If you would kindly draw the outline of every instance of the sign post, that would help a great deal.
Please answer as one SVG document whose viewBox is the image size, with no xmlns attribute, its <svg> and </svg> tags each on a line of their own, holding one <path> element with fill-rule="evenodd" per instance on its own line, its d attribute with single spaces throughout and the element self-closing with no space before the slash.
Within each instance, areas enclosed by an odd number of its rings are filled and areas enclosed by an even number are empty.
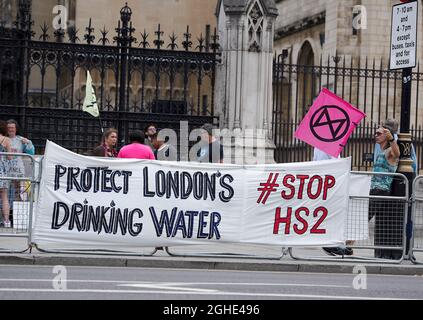
<svg viewBox="0 0 423 320">
<path fill-rule="evenodd" d="M 417 60 L 417 39 L 418 1 L 414 0 L 402 0 L 403 3 L 393 6 L 392 17 L 391 49 L 390 66 L 390 70 L 397 70 L 402 69 L 402 94 L 401 117 L 401 132 L 399 136 L 398 144 L 400 148 L 401 154 L 400 162 L 398 172 L 403 174 L 408 178 L 410 194 L 412 194 L 412 182 L 414 178 L 414 174 L 412 156 L 412 136 L 410 132 L 411 103 L 412 87 L 412 69 L 416 66 Z M 409 252 L 412 235 L 411 204 L 410 205 L 408 217 L 407 230 L 407 255 Z M 405 186 L 397 187 L 394 183 L 393 190 L 394 194 L 405 194 Z"/>
</svg>

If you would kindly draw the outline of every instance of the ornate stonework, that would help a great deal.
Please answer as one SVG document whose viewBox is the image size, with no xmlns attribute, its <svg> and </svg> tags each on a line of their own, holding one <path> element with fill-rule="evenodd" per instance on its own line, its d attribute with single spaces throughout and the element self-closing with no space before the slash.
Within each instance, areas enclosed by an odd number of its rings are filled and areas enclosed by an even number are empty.
<svg viewBox="0 0 423 320">
<path fill-rule="evenodd" d="M 260 52 L 262 49 L 263 24 L 264 16 L 260 5 L 257 0 L 252 6 L 248 15 L 248 21 L 249 43 L 249 50 L 251 51 Z"/>
</svg>

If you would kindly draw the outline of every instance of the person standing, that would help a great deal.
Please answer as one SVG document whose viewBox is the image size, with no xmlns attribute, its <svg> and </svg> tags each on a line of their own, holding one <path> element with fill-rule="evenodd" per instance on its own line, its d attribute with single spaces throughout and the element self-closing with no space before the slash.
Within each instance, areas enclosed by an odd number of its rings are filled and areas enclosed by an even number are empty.
<svg viewBox="0 0 423 320">
<path fill-rule="evenodd" d="M 328 255 L 333 256 L 339 255 L 340 256 L 349 256 L 353 255 L 353 250 L 350 248 L 346 246 L 341 246 L 339 247 L 333 247 L 323 248 L 323 249 Z M 314 153 L 313 160 L 314 162 L 319 161 L 324 161 L 333 160 L 337 158 L 331 156 L 323 151 L 317 148 L 314 148 Z"/>
<path fill-rule="evenodd" d="M 11 228 L 10 213 L 10 205 L 8 195 L 8 190 L 10 186 L 10 181 L 0 180 L 0 193 L 2 204 L 3 224 L 4 228 Z M 3 121 L 0 121 L 0 153 L 12 153 L 11 141 L 7 136 L 8 134 L 7 123 Z M 0 156 L 0 177 L 5 177 L 10 176 L 9 171 L 10 160 L 13 158 L 9 156 Z"/>
<path fill-rule="evenodd" d="M 7 121 L 7 126 L 8 136 L 11 142 L 11 152 L 13 153 L 26 154 L 34 156 L 35 154 L 35 148 L 32 142 L 28 139 L 19 135 L 20 129 L 18 122 L 12 119 Z M 28 187 L 29 183 L 14 181 L 11 185 L 10 192 L 9 196 L 11 200 L 20 200 L 27 201 L 28 195 Z M 18 156 L 13 158 L 10 162 L 9 173 L 10 177 L 16 177 L 21 178 L 26 176 L 26 173 L 24 160 L 29 160 L 22 157 Z"/>
<path fill-rule="evenodd" d="M 396 142 L 397 140 L 398 142 L 399 122 L 400 121 L 391 118 L 386 120 L 386 121 L 382 123 L 382 127 L 391 131 Z M 417 174 L 418 169 L 418 165 L 417 156 L 415 150 L 414 145 L 412 145 L 411 154 L 411 158 L 413 162 L 412 167 L 415 174 Z M 378 156 L 382 151 L 382 149 L 380 145 L 376 143 L 375 145 L 374 156 L 374 164 L 376 161 Z"/>
<path fill-rule="evenodd" d="M 202 146 L 197 155 L 197 161 L 201 163 L 223 163 L 224 159 L 224 154 L 223 147 L 214 135 L 213 131 L 214 129 L 213 125 L 209 124 L 205 124 L 202 128 Z"/>
<path fill-rule="evenodd" d="M 122 148 L 118 154 L 118 158 L 123 159 L 130 159 L 151 160 L 156 160 L 152 150 L 149 146 L 144 145 L 145 139 L 145 134 L 141 131 L 137 130 L 130 133 L 130 144 Z"/>
<path fill-rule="evenodd" d="M 178 153 L 176 148 L 170 144 L 160 139 L 159 140 L 158 134 L 157 134 L 152 137 L 152 144 L 155 150 L 155 156 L 157 160 L 162 161 L 175 161 L 173 162 L 179 161 L 178 157 Z"/>
<path fill-rule="evenodd" d="M 32 142 L 28 139 L 19 135 L 20 128 L 18 124 L 15 120 L 7 120 L 7 128 L 8 136 L 10 140 L 11 144 L 11 152 L 14 153 L 33 155 L 35 155 L 35 148 Z M 11 177 L 25 177 L 25 169 L 24 162 L 22 157 L 14 157 L 10 163 L 10 173 L 9 171 Z"/>
<path fill-rule="evenodd" d="M 379 153 L 374 164 L 374 175 L 371 181 L 371 189 L 370 196 L 386 197 L 386 199 L 371 199 L 369 205 L 369 221 L 375 216 L 375 246 L 392 246 L 394 234 L 402 234 L 402 224 L 399 216 L 397 220 L 393 211 L 392 202 L 388 201 L 391 194 L 394 177 L 380 174 L 381 173 L 396 173 L 398 167 L 400 155 L 400 149 L 394 137 L 394 133 L 387 128 L 381 127 L 375 133 L 375 141 L 381 148 L 382 152 Z M 395 252 L 391 250 L 377 249 L 375 252 L 375 258 L 394 259 Z"/>
<path fill-rule="evenodd" d="M 95 148 L 92 153 L 92 156 L 98 157 L 115 158 L 118 156 L 118 151 L 117 153 L 116 147 L 118 139 L 118 132 L 115 128 L 110 128 L 104 132 L 101 143 L 101 145 Z"/>
<path fill-rule="evenodd" d="M 15 153 L 23 153 L 31 155 L 35 155 L 35 148 L 31 140 L 28 139 L 19 135 L 20 131 L 20 128 L 16 120 L 7 120 L 7 124 L 8 136 L 11 141 L 12 152 Z"/>
<path fill-rule="evenodd" d="M 144 144 L 148 146 L 152 149 L 153 152 L 155 152 L 155 149 L 152 142 L 153 137 L 158 133 L 158 129 L 156 125 L 154 124 L 148 124 L 150 125 L 146 126 L 145 131 L 144 129 L 145 139 Z"/>
</svg>

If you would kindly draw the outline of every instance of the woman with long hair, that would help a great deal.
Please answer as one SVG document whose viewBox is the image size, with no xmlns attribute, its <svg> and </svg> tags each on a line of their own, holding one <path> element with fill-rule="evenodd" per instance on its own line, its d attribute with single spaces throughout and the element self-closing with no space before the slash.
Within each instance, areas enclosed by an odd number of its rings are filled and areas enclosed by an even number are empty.
<svg viewBox="0 0 423 320">
<path fill-rule="evenodd" d="M 112 128 L 105 131 L 102 138 L 101 145 L 95 148 L 92 153 L 92 156 L 98 157 L 115 158 L 119 155 L 116 149 L 118 138 L 118 132 L 116 129 Z"/>
</svg>

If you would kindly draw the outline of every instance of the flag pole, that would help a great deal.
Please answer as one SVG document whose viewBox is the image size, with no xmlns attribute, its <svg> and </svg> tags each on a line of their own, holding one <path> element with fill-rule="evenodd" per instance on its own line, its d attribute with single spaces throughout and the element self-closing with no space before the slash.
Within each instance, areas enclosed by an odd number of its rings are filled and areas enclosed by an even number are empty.
<svg viewBox="0 0 423 320">
<path fill-rule="evenodd" d="M 99 107 L 98 106 L 94 88 L 93 88 L 91 75 L 88 69 L 87 71 L 86 93 L 86 95 L 83 106 L 83 111 L 86 112 L 99 119 L 101 131 L 104 135 L 104 130 L 101 119 Z"/>
<path fill-rule="evenodd" d="M 101 116 L 100 113 L 98 117 L 99 121 L 102 134 L 104 134 L 104 129 L 102 123 Z"/>
</svg>

